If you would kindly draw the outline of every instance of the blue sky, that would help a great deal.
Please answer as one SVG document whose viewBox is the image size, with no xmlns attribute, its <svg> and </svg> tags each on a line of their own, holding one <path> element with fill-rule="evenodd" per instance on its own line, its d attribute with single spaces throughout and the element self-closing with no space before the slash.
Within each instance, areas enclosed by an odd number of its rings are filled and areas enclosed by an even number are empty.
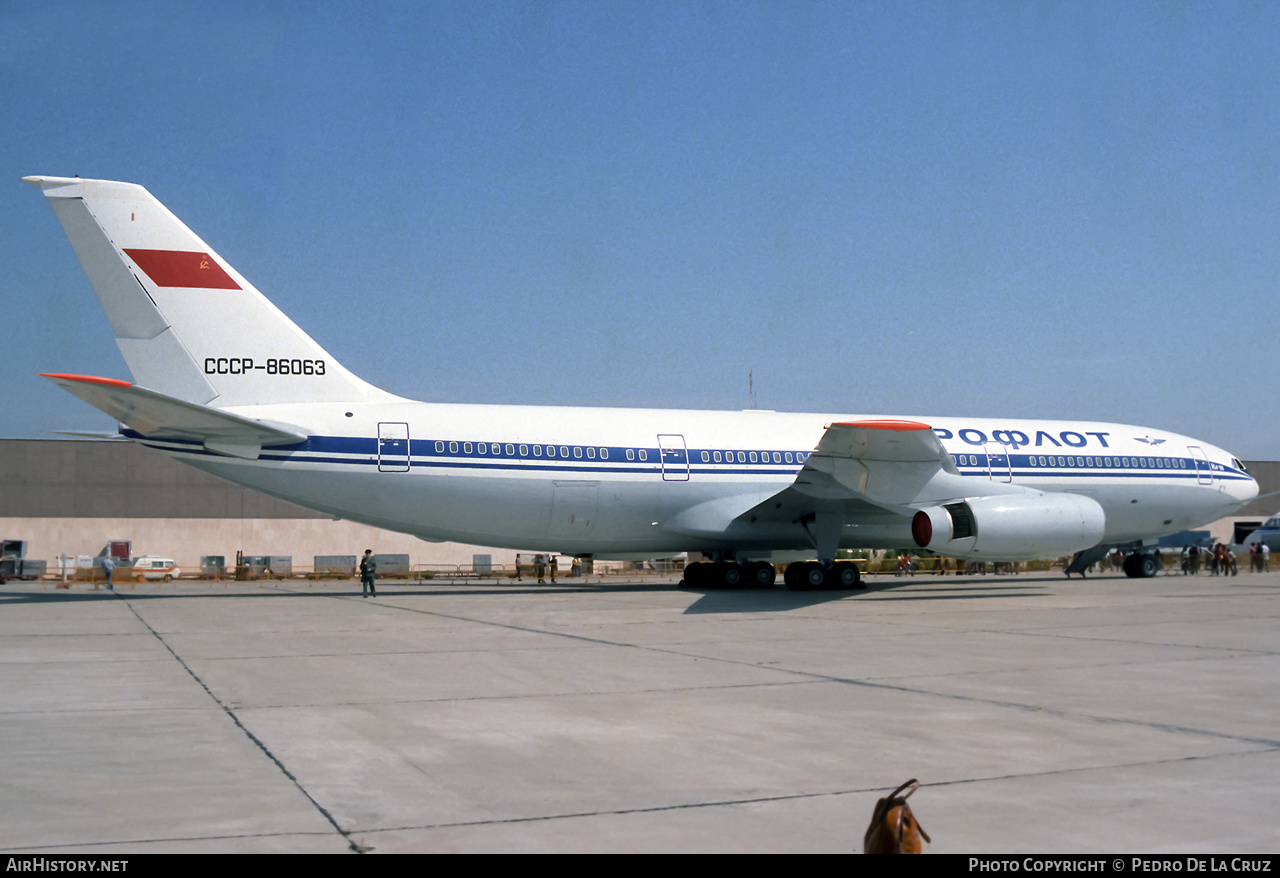
<svg viewBox="0 0 1280 878">
<path fill-rule="evenodd" d="M 750 406 L 749 371 L 760 408 L 841 413 L 1077 418 L 1133 423 L 1189 434 L 1255 459 L 1280 459 L 1280 410 L 1269 374 L 1276 360 L 1280 224 L 1280 3 L 610 3 L 272 3 L 0 3 L 0 260 L 6 335 L 1 436 L 47 436 L 58 430 L 113 430 L 111 421 L 36 376 L 44 370 L 129 377 L 100 309 L 45 199 L 17 178 L 29 174 L 96 176 L 142 183 L 355 374 L 397 393 L 432 401 L 736 409 Z"/>
</svg>

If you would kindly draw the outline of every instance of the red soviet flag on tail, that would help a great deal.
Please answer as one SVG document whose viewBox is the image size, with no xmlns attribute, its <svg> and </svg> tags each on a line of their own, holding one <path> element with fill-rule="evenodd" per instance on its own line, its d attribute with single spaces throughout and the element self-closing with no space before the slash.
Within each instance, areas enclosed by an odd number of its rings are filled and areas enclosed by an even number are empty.
<svg viewBox="0 0 1280 878">
<path fill-rule="evenodd" d="M 211 289 L 242 289 L 209 254 L 196 251 L 185 251 L 138 249 L 124 249 L 124 251 L 157 286 Z"/>
</svg>

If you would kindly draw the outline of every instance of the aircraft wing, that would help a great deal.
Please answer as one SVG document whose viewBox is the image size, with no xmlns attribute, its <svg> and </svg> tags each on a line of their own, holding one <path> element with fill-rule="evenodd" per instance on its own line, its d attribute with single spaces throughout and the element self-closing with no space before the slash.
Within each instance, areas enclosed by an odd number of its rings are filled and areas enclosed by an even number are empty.
<svg viewBox="0 0 1280 878">
<path fill-rule="evenodd" d="M 931 426 L 919 422 L 898 420 L 870 420 L 854 422 L 841 422 L 830 424 L 788 490 L 807 497 L 829 501 L 858 501 L 889 509 L 904 507 L 920 500 L 927 485 L 943 473 L 959 478 L 959 473 Z"/>
<path fill-rule="evenodd" d="M 685 510 L 670 525 L 686 533 L 717 536 L 758 525 L 812 519 L 819 510 L 846 521 L 880 525 L 913 515 L 917 506 L 959 496 L 962 489 L 959 472 L 930 425 L 912 421 L 878 420 L 830 423 L 791 484 L 780 491 L 722 497 Z"/>
<path fill-rule="evenodd" d="M 178 399 L 119 380 L 99 377 L 50 373 L 42 373 L 53 383 L 149 438 L 200 442 L 207 450 L 230 456 L 256 460 L 262 448 L 297 444 L 307 439 L 307 433 L 290 425 L 264 422 Z"/>
<path fill-rule="evenodd" d="M 792 484 L 737 516 L 741 521 L 802 520 L 820 509 L 869 522 L 912 515 L 918 505 L 955 497 L 963 491 L 960 474 L 932 428 L 918 421 L 882 420 L 830 423 Z"/>
<path fill-rule="evenodd" d="M 916 463 L 939 463 L 950 468 L 951 472 L 959 474 L 932 427 L 920 422 L 904 420 L 879 419 L 851 422 L 837 422 L 829 425 L 814 452 L 814 456 L 830 458 L 849 458 L 870 461 Z"/>
<path fill-rule="evenodd" d="M 726 532 L 788 522 L 802 523 L 821 553 L 824 548 L 832 554 L 849 527 L 873 532 L 884 527 L 899 527 L 922 506 L 963 495 L 962 477 L 931 426 L 919 422 L 899 420 L 867 420 L 831 423 L 790 486 L 765 498 L 757 498 L 725 525 Z"/>
</svg>

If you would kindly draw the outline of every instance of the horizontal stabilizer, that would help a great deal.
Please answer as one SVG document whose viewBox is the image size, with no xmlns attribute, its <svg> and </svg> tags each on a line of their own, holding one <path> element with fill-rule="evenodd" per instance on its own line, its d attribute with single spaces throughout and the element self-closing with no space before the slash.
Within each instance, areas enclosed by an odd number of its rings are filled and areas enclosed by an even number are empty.
<svg viewBox="0 0 1280 878">
<path fill-rule="evenodd" d="M 307 439 L 307 433 L 290 425 L 263 422 L 168 396 L 115 379 L 76 375 L 45 373 L 43 377 L 148 438 L 200 442 L 209 451 L 254 460 L 262 448 L 297 444 Z"/>
<path fill-rule="evenodd" d="M 97 432 L 71 431 L 52 431 L 55 435 L 71 437 L 79 439 L 85 439 L 118 442 L 127 442 L 129 440 L 118 433 L 112 434 Z"/>
</svg>

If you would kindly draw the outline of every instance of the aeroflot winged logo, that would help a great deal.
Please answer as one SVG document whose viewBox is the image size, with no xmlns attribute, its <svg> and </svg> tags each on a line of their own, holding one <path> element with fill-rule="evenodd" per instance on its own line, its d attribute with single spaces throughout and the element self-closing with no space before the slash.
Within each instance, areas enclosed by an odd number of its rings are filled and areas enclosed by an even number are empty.
<svg viewBox="0 0 1280 878">
<path fill-rule="evenodd" d="M 1154 446 L 1164 443 L 1166 440 L 1159 438 L 1155 438 L 1148 436 L 1146 437 L 1135 437 L 1135 441 L 1145 443 Z"/>
<path fill-rule="evenodd" d="M 123 249 L 156 286 L 211 289 L 242 289 L 207 253 L 195 251 L 182 251 L 139 249 Z"/>
</svg>

